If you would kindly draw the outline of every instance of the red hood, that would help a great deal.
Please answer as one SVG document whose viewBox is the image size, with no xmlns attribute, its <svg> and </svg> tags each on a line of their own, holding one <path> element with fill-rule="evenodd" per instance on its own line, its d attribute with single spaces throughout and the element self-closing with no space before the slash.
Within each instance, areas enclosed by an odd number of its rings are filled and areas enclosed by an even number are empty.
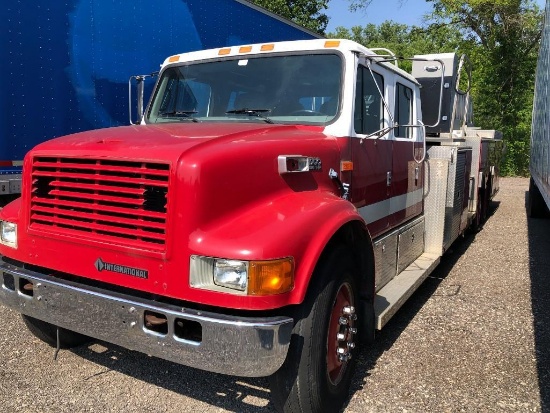
<svg viewBox="0 0 550 413">
<path fill-rule="evenodd" d="M 85 157 L 93 153 L 93 157 L 111 156 L 145 160 L 177 160 L 182 153 L 193 147 L 214 139 L 218 139 L 227 142 L 233 142 L 275 140 L 303 135 L 311 137 L 313 132 L 321 133 L 324 128 L 315 126 L 276 125 L 251 123 L 171 123 L 160 125 L 140 125 L 101 129 L 83 132 L 51 140 L 37 146 L 34 150 L 44 154 L 51 152 L 57 156 L 67 155 L 81 157 Z"/>
<path fill-rule="evenodd" d="M 205 122 L 131 126 L 90 131 L 55 139 L 37 146 L 25 159 L 21 204 L 12 204 L 1 215 L 18 223 L 20 245 L 17 250 L 9 249 L 11 258 L 61 272 L 163 296 L 215 305 L 229 300 L 225 294 L 191 288 L 189 282 L 189 262 L 191 256 L 220 257 L 248 260 L 259 260 L 293 256 L 299 262 L 301 256 L 295 255 L 309 240 L 310 231 L 300 231 L 301 216 L 327 204 L 327 199 L 338 199 L 338 189 L 327 173 L 331 168 L 338 171 L 342 157 L 339 139 L 323 134 L 323 127 L 249 123 L 209 123 Z M 82 159 L 161 163 L 170 163 L 169 174 L 163 174 L 167 169 L 146 167 L 144 171 L 163 178 L 155 181 L 145 173 L 100 174 L 97 180 L 94 173 L 109 165 L 109 161 L 94 167 L 90 176 L 74 172 L 70 165 L 51 171 L 51 162 L 64 164 L 63 158 L 77 158 L 76 165 L 87 165 Z M 318 159 L 319 168 L 303 174 L 279 174 L 277 157 L 281 155 L 302 155 Z M 288 296 L 256 299 L 234 296 L 230 305 L 236 308 L 273 308 Z M 100 270 L 96 265 L 98 259 L 105 262 L 148 271 L 148 278 L 141 278 Z M 111 175 L 122 196 L 109 189 Z M 133 206 L 150 202 L 151 208 L 138 209 Z M 133 196 L 137 188 L 137 203 L 124 201 Z M 129 177 L 128 185 L 122 183 L 121 177 Z M 135 166 L 114 164 L 129 170 Z M 87 222 L 96 229 L 88 231 Z M 86 174 L 86 168 L 75 168 Z M 166 205 L 159 204 L 165 196 Z M 86 200 L 88 194 L 96 200 Z"/>
</svg>

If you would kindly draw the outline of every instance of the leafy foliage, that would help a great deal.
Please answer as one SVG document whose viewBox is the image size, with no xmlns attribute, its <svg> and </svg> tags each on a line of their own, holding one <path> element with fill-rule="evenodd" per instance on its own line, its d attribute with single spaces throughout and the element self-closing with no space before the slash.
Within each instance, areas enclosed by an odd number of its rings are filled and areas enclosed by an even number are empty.
<svg viewBox="0 0 550 413">
<path fill-rule="evenodd" d="M 468 55 L 473 65 L 473 84 L 471 92 L 475 103 L 474 110 L 477 125 L 487 129 L 497 129 L 502 131 L 507 145 L 507 153 L 502 172 L 509 175 L 528 175 L 530 132 L 535 70 L 541 31 L 543 14 L 532 0 L 426 0 L 434 5 L 432 14 L 426 17 L 426 26 L 422 28 L 404 25 L 389 21 L 378 26 L 371 24 L 364 27 L 338 28 L 328 36 L 352 39 L 369 47 L 388 47 L 401 56 L 411 56 L 415 54 L 447 52 L 454 51 Z M 349 0 L 351 9 L 356 10 L 367 7 L 374 0 Z"/>
<path fill-rule="evenodd" d="M 290 20 L 308 29 L 324 35 L 328 22 L 328 16 L 321 12 L 327 9 L 329 0 L 247 0 L 253 3 Z"/>
<path fill-rule="evenodd" d="M 337 27 L 333 33 L 329 33 L 327 36 L 333 38 L 344 38 L 353 40 L 370 48 L 384 47 L 391 50 L 396 56 L 403 57 L 411 57 L 416 54 L 441 53 L 454 51 L 459 48 L 461 40 L 459 33 L 444 26 L 438 27 L 431 30 L 425 30 L 419 27 L 411 26 L 390 21 L 386 21 L 379 25 L 369 24 L 363 27 L 359 26 L 355 26 L 350 29 L 342 27 Z M 411 63 L 407 61 L 398 63 L 400 67 L 407 71 L 411 71 Z"/>
<path fill-rule="evenodd" d="M 434 12 L 430 17 L 431 27 L 452 27 L 464 33 L 463 47 L 470 50 L 471 58 L 475 68 L 475 77 L 473 95 L 476 100 L 477 123 L 484 128 L 501 129 L 507 144 L 507 154 L 503 167 L 503 173 L 511 175 L 528 175 L 529 157 L 529 148 L 534 82 L 534 75 L 542 26 L 542 12 L 531 0 L 471 0 L 466 2 L 455 0 L 428 0 L 434 4 Z"/>
</svg>

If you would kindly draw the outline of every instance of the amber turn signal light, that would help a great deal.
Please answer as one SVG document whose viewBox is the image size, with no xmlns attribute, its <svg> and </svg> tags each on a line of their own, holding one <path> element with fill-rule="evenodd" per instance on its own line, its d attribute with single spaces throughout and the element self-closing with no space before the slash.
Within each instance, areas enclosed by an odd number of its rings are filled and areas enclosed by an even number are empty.
<svg viewBox="0 0 550 413">
<path fill-rule="evenodd" d="M 294 262 L 293 258 L 284 258 L 284 259 L 264 261 L 251 261 L 249 265 L 249 277 L 248 294 L 259 296 L 272 295 L 285 293 L 292 290 L 294 286 Z"/>
</svg>

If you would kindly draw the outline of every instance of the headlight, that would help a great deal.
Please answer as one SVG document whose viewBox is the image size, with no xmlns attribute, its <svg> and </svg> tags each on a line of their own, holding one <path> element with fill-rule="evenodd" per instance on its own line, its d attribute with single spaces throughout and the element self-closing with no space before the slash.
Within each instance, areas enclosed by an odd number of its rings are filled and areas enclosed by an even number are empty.
<svg viewBox="0 0 550 413">
<path fill-rule="evenodd" d="M 254 261 L 232 260 L 198 256 L 191 256 L 190 263 L 190 286 L 197 288 L 240 295 L 251 295 L 262 296 L 280 294 L 290 291 L 294 286 L 294 261 L 292 257 L 274 260 Z"/>
<path fill-rule="evenodd" d="M 241 291 L 246 291 L 248 280 L 248 262 L 235 260 L 217 259 L 219 260 L 215 260 L 214 273 L 214 283 L 220 286 L 235 289 Z"/>
<path fill-rule="evenodd" d="M 13 223 L 5 221 L 0 221 L 0 243 L 13 248 L 17 248 L 17 225 Z"/>
</svg>

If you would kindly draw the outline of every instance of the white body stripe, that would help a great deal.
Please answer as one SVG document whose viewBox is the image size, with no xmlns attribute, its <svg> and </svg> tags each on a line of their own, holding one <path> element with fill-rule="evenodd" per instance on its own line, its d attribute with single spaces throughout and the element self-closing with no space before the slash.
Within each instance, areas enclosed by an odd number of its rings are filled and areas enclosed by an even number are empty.
<svg viewBox="0 0 550 413">
<path fill-rule="evenodd" d="M 418 190 L 384 200 L 358 209 L 360 214 L 367 224 L 369 224 L 406 209 L 423 201 L 423 189 L 418 189 Z"/>
</svg>

